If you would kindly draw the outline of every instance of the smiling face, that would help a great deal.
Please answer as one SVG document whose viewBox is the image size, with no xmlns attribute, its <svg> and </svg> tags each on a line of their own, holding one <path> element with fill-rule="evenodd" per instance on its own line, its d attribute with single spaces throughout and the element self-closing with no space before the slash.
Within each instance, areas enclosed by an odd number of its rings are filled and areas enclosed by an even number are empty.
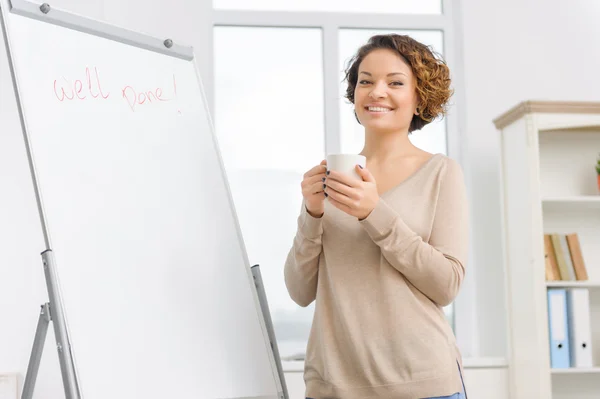
<svg viewBox="0 0 600 399">
<path fill-rule="evenodd" d="M 411 68 L 401 57 L 390 50 L 384 49 L 377 49 L 370 52 L 359 65 L 357 82 L 354 93 L 355 111 L 360 122 L 367 130 L 390 131 L 408 131 L 412 119 L 415 114 L 418 103 L 418 98 L 416 90 L 416 80 Z"/>
</svg>

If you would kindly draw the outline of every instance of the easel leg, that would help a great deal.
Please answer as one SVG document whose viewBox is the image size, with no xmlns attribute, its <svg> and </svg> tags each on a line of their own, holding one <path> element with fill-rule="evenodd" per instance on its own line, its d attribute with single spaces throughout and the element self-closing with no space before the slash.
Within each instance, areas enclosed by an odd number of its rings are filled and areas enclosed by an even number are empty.
<svg viewBox="0 0 600 399">
<path fill-rule="evenodd" d="M 66 324 L 58 288 L 55 264 L 52 250 L 47 250 L 42 253 L 42 257 L 47 286 L 51 307 L 51 313 L 60 365 L 66 399 L 80 399 L 78 383 L 76 377 L 69 340 L 68 338 Z"/>
<path fill-rule="evenodd" d="M 43 305 L 39 317 L 33 346 L 26 374 L 23 391 L 20 399 L 32 399 L 48 329 L 50 322 L 53 322 L 56 342 L 66 399 L 80 399 L 78 384 L 71 354 L 64 318 L 61 307 L 61 303 L 58 293 L 54 265 L 54 261 L 51 250 L 47 250 L 42 253 L 44 269 L 50 302 Z"/>
<path fill-rule="evenodd" d="M 33 346 L 28 366 L 22 395 L 22 399 L 33 399 L 33 392 L 38 373 L 41 358 L 49 324 L 51 319 L 48 302 L 47 304 L 42 305 L 39 317 Z"/>
<path fill-rule="evenodd" d="M 268 334 L 270 343 L 279 377 L 279 381 L 281 386 L 280 399 L 289 399 L 289 395 L 285 378 L 282 366 L 276 338 L 272 321 L 270 316 L 270 312 L 261 273 L 258 264 L 251 267 L 251 269 L 261 308 Z"/>
</svg>

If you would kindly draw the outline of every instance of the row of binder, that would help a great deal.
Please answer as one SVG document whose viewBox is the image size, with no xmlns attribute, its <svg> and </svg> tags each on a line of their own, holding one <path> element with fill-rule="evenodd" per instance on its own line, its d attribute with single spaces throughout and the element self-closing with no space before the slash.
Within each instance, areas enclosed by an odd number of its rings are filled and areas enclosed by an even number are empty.
<svg viewBox="0 0 600 399">
<path fill-rule="evenodd" d="M 552 368 L 588 368 L 593 366 L 592 353 L 589 289 L 583 288 L 548 288 L 547 292 L 549 323 L 550 355 Z"/>
</svg>

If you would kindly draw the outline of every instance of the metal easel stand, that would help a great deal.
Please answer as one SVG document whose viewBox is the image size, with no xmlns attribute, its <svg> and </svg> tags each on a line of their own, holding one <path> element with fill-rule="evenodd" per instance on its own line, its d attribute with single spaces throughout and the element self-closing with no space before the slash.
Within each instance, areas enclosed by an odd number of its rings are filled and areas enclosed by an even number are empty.
<svg viewBox="0 0 600 399">
<path fill-rule="evenodd" d="M 51 250 L 46 250 L 42 254 L 45 276 L 50 302 L 42 304 L 37 326 L 32 350 L 26 374 L 23 391 L 21 399 L 32 399 L 35 385 L 38 373 L 42 354 L 50 321 L 54 322 L 53 323 L 60 365 L 66 399 L 79 399 L 80 397 L 71 351 L 66 329 L 66 325 L 62 309 L 62 305 L 58 293 L 54 263 L 54 258 Z"/>
<path fill-rule="evenodd" d="M 261 273 L 258 264 L 251 267 L 251 270 L 259 299 L 260 306 L 263 314 L 271 347 L 275 360 L 276 366 L 283 392 L 281 394 L 284 396 L 280 399 L 289 399 L 289 395 L 286 383 L 283 369 L 277 343 L 269 308 Z"/>
</svg>

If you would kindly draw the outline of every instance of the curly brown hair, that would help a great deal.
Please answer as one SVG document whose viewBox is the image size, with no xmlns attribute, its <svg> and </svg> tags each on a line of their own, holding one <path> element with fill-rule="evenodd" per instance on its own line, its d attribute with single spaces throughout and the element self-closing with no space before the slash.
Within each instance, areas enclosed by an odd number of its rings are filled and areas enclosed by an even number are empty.
<svg viewBox="0 0 600 399">
<path fill-rule="evenodd" d="M 449 69 L 442 57 L 427 46 L 406 35 L 388 34 L 372 36 L 366 44 L 359 48 L 356 54 L 349 60 L 344 79 L 348 84 L 345 97 L 354 105 L 354 94 L 358 78 L 359 67 L 364 58 L 371 52 L 377 49 L 386 49 L 394 51 L 410 66 L 416 79 L 416 88 L 419 101 L 418 109 L 420 115 L 414 115 L 409 127 L 409 133 L 419 130 L 439 116 L 443 116 L 447 111 L 447 104 L 454 91 L 449 87 L 451 82 Z"/>
</svg>

